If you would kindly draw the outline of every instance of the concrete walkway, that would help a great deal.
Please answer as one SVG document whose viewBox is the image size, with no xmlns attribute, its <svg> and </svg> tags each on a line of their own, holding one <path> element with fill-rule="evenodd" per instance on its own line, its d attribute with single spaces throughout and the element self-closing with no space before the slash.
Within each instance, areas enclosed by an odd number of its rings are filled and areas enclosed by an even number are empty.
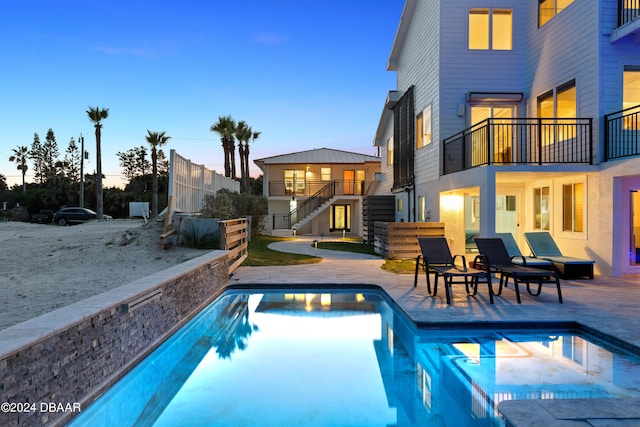
<svg viewBox="0 0 640 427">
<path fill-rule="evenodd" d="M 285 267 L 239 267 L 229 284 L 271 284 L 275 286 L 286 284 L 342 284 L 346 285 L 373 284 L 381 286 L 398 305 L 414 322 L 426 325 L 451 322 L 476 324 L 484 322 L 540 322 L 575 321 L 626 342 L 640 349 L 640 277 L 631 276 L 620 278 L 597 277 L 593 280 L 561 280 L 564 304 L 558 303 L 555 285 L 544 285 L 541 295 L 537 297 L 530 296 L 521 285 L 522 304 L 517 304 L 513 286 L 504 290 L 501 297 L 495 297 L 495 304 L 490 304 L 486 285 L 481 284 L 476 297 L 468 297 L 462 285 L 453 285 L 453 305 L 447 306 L 442 286 L 435 298 L 427 295 L 424 273 L 420 276 L 417 288 L 413 286 L 414 274 L 403 275 L 386 272 L 380 268 L 384 261 L 374 256 L 338 251 L 318 250 L 318 256 L 324 258 L 320 263 Z M 608 425 L 640 426 L 640 410 L 633 416 L 627 411 L 616 414 L 608 412 L 596 421 L 590 420 L 578 410 L 585 404 L 578 401 L 569 400 L 558 404 L 570 406 L 555 413 L 545 413 L 545 425 L 550 426 L 549 417 L 559 421 L 574 422 L 573 426 Z M 542 407 L 537 401 L 513 401 L 502 410 L 513 426 L 542 425 L 532 424 L 531 411 L 539 412 Z M 298 253 L 316 256 L 316 249 L 312 247 L 313 240 L 319 240 L 318 236 L 299 236 L 294 240 L 273 243 L 269 248 L 287 253 Z M 516 416 L 529 413 L 529 418 Z M 612 424 L 602 424 L 607 419 Z M 508 413 L 513 413 L 511 420 Z"/>
</svg>

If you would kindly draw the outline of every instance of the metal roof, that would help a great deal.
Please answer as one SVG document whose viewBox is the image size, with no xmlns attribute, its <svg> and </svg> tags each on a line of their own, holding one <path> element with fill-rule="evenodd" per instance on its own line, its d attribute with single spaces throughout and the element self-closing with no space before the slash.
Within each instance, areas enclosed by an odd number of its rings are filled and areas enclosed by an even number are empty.
<svg viewBox="0 0 640 427">
<path fill-rule="evenodd" d="M 255 164 L 262 168 L 263 165 L 284 164 L 346 164 L 355 163 L 376 162 L 380 162 L 380 157 L 326 148 L 316 149 L 286 154 L 263 158 L 254 160 Z"/>
</svg>

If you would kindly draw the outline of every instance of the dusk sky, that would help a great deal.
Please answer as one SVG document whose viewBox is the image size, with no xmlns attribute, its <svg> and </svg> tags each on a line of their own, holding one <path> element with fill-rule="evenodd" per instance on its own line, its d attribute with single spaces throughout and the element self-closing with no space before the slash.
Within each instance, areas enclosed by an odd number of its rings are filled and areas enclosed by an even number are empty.
<svg viewBox="0 0 640 427">
<path fill-rule="evenodd" d="M 333 148 L 373 155 L 378 154 L 372 143 L 387 92 L 395 88 L 395 73 L 385 69 L 405 0 L 269 0 L 265 1 L 177 0 L 88 2 L 84 1 L 0 0 L 1 53 L 0 142 L 0 170 L 10 185 L 21 182 L 21 173 L 8 160 L 15 146 L 31 146 L 35 132 L 43 142 L 49 127 L 54 131 L 62 158 L 71 138 L 85 137 L 85 148 L 91 154 L 84 173 L 95 172 L 95 131 L 85 112 L 89 106 L 109 109 L 109 117 L 103 122 L 102 155 L 106 186 L 125 184 L 115 153 L 146 144 L 146 131 L 164 131 L 172 138 L 164 148 L 167 153 L 172 149 L 195 162 L 224 174 L 223 153 L 218 136 L 208 129 L 221 116 L 230 115 L 237 120 L 244 120 L 261 135 L 250 150 L 251 176 L 261 173 L 253 164 L 254 159 L 316 148 Z M 26 182 L 33 181 L 30 167 Z"/>
</svg>

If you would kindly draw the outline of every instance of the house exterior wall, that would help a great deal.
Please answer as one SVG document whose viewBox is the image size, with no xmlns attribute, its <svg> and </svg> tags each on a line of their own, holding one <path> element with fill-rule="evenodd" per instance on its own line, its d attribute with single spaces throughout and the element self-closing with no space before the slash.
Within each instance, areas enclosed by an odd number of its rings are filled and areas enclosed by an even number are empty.
<svg viewBox="0 0 640 427">
<path fill-rule="evenodd" d="M 285 217 L 307 199 L 332 181 L 338 181 L 337 190 L 340 194 L 344 192 L 354 192 L 353 196 L 348 195 L 336 198 L 331 205 L 350 205 L 350 233 L 362 234 L 362 192 L 375 194 L 376 189 L 380 187 L 379 179 L 381 170 L 380 161 L 367 161 L 357 163 L 285 163 L 263 164 L 263 193 L 268 201 L 268 214 L 266 228 L 266 233 L 274 233 L 274 229 L 282 233 L 293 234 L 293 230 L 285 230 L 274 226 L 274 215 Z M 330 207 L 318 214 L 308 222 L 295 230 L 296 234 L 320 234 L 329 235 L 332 211 Z M 294 188 L 298 191 L 292 193 L 285 186 L 285 170 L 291 170 L 304 171 L 303 182 Z M 353 182 L 345 182 L 344 171 L 353 171 L 356 175 Z M 323 178 L 321 174 L 323 168 L 331 168 L 331 176 Z M 363 183 L 358 178 L 357 173 L 362 173 L 364 177 Z"/>
<path fill-rule="evenodd" d="M 538 26 L 538 1 L 486 0 L 480 3 L 473 1 L 432 1 L 406 0 L 412 12 L 410 21 L 403 20 L 401 28 L 409 21 L 405 39 L 397 38 L 392 51 L 393 65 L 390 69 L 397 72 L 397 91 L 401 94 L 413 87 L 415 115 L 431 104 L 433 142 L 415 151 L 415 189 L 396 194 L 396 207 L 402 205 L 403 211 L 396 209 L 396 221 L 412 221 L 416 200 L 424 198 L 430 221 L 443 221 L 452 249 L 464 250 L 464 236 L 473 228 L 481 235 L 492 235 L 497 228 L 496 195 L 517 194 L 517 215 L 509 220 L 517 222 L 521 250 L 528 252 L 521 233 L 534 230 L 533 190 L 543 185 L 551 188 L 551 232 L 561 249 L 568 255 L 596 260 L 595 273 L 611 275 L 633 272 L 634 267 L 623 266 L 619 260 L 628 256 L 628 225 L 620 208 L 630 188 L 640 187 L 640 158 L 635 157 L 606 162 L 604 157 L 605 115 L 622 109 L 622 86 L 625 67 L 640 69 L 640 44 L 637 35 L 617 38 L 617 0 L 575 0 L 541 27 Z M 442 140 L 471 126 L 468 92 L 506 92 L 523 94 L 523 101 L 517 105 L 516 117 L 537 117 L 537 102 L 539 96 L 575 79 L 577 118 L 592 118 L 593 165 L 581 164 L 526 165 L 520 164 L 482 166 L 442 176 Z M 508 51 L 468 49 L 468 22 L 469 8 L 487 8 L 511 9 L 513 21 L 513 49 Z M 563 184 L 583 183 L 585 190 L 585 230 L 580 232 L 563 232 Z M 469 223 L 467 206 L 453 212 L 446 204 L 452 201 L 456 204 L 470 196 L 480 197 L 482 213 L 475 224 Z M 393 167 L 387 167 L 385 146 L 381 159 L 385 176 L 393 177 Z M 390 137 L 393 133 L 393 117 L 385 128 Z M 383 195 L 387 185 L 377 192 Z"/>
</svg>

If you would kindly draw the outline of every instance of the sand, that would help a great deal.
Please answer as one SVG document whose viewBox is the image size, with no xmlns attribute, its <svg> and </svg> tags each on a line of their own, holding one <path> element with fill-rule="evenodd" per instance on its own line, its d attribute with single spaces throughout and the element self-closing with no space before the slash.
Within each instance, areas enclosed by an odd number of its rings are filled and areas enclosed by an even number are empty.
<svg viewBox="0 0 640 427">
<path fill-rule="evenodd" d="M 0 223 L 0 330 L 72 303 L 109 290 L 204 254 L 208 251 L 175 246 L 165 250 L 160 249 L 160 234 L 162 230 L 162 223 L 143 224 L 142 220 L 124 220 L 92 221 L 83 224 L 65 227 L 17 222 Z"/>
</svg>

